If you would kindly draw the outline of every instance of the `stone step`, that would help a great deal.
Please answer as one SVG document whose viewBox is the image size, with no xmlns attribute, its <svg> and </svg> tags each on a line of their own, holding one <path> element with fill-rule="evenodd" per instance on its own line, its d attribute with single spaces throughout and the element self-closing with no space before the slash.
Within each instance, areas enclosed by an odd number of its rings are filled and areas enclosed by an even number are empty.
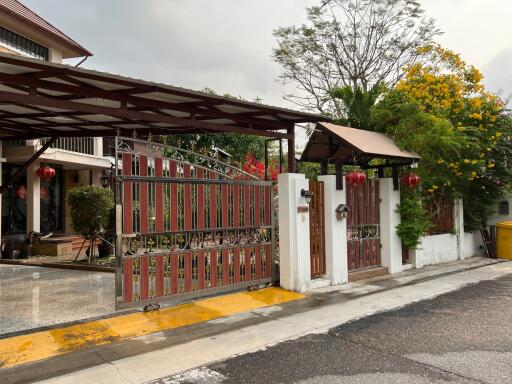
<svg viewBox="0 0 512 384">
<path fill-rule="evenodd" d="M 353 282 L 372 278 L 382 276 L 389 274 L 388 268 L 386 267 L 374 267 L 376 268 L 372 268 L 350 272 L 349 271 L 348 278 L 349 282 Z"/>
</svg>

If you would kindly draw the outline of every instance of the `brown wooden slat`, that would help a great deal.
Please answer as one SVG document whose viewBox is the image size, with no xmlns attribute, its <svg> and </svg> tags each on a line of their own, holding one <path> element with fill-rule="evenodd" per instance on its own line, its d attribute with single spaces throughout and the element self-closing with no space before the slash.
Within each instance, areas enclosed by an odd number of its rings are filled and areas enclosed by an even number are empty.
<svg viewBox="0 0 512 384">
<path fill-rule="evenodd" d="M 347 249 L 348 267 L 349 271 L 371 268 L 380 266 L 380 236 L 379 238 L 380 208 L 379 180 L 368 179 L 365 184 L 358 186 L 348 184 L 346 189 L 347 193 L 347 204 L 350 210 L 349 216 L 347 222 Z"/>
<path fill-rule="evenodd" d="M 310 248 L 311 270 L 311 275 L 314 277 L 322 276 L 326 273 L 325 266 L 325 232 L 324 209 L 324 186 L 323 182 L 311 180 L 309 182 L 309 189 L 313 194 L 310 204 Z"/>
</svg>

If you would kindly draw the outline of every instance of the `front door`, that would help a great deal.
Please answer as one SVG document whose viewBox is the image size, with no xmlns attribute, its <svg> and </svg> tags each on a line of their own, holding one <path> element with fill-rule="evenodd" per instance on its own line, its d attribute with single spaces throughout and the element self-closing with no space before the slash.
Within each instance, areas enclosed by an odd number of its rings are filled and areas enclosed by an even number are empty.
<svg viewBox="0 0 512 384">
<path fill-rule="evenodd" d="M 29 186 L 28 187 L 26 172 L 24 172 L 22 176 L 17 179 L 14 184 L 8 185 L 2 196 L 2 234 L 13 234 L 26 233 L 27 229 L 27 221 L 30 214 L 27 203 Z M 40 178 L 40 203 L 35 208 L 40 210 L 40 230 L 42 233 L 57 232 L 61 232 L 63 228 L 63 217 L 62 170 L 54 167 L 56 171 L 56 176 L 51 179 Z M 2 171 L 3 186 L 15 174 L 20 167 L 18 165 L 4 164 Z"/>
</svg>

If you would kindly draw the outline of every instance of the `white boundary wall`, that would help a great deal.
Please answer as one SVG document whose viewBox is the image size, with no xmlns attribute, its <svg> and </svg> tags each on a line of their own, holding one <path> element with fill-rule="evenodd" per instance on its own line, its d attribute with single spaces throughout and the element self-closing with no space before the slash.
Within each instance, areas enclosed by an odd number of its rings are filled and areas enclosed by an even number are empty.
<svg viewBox="0 0 512 384">
<path fill-rule="evenodd" d="M 463 203 L 461 198 L 454 203 L 454 212 L 455 224 L 454 233 L 443 234 L 428 236 L 424 237 L 420 246 L 415 250 L 411 251 L 412 264 L 416 268 L 420 268 L 426 265 L 434 265 L 463 259 L 479 255 L 481 253 L 480 248 L 481 242 L 479 232 L 469 233 L 464 233 L 463 208 Z"/>
<path fill-rule="evenodd" d="M 458 260 L 460 258 L 457 247 L 457 236 L 453 234 L 441 234 L 439 235 L 427 236 L 423 238 L 421 245 L 413 253 L 413 264 L 415 268 L 421 268 L 426 265 L 431 265 L 449 262 Z"/>
</svg>

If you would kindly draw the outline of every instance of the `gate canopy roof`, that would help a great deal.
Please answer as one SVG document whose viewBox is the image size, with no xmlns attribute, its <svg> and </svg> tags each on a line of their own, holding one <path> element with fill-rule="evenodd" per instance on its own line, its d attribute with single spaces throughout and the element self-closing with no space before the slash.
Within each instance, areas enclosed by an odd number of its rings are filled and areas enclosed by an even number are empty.
<svg viewBox="0 0 512 384">
<path fill-rule="evenodd" d="M 306 162 L 319 162 L 323 161 L 336 162 L 340 162 L 347 165 L 354 165 L 365 166 L 374 159 L 399 160 L 399 164 L 410 164 L 422 159 L 417 153 L 400 149 L 394 141 L 389 137 L 381 133 L 374 132 L 346 127 L 324 122 L 316 124 L 316 128 L 309 141 L 301 157 L 301 161 Z"/>
<path fill-rule="evenodd" d="M 69 136 L 74 137 L 126 135 L 131 137 L 135 131 L 140 135 L 155 134 L 233 132 L 279 138 L 293 138 L 293 124 L 326 120 L 318 115 L 213 95 L 207 93 L 85 69 L 0 53 L 0 140 L 18 138 L 22 139 Z"/>
</svg>

